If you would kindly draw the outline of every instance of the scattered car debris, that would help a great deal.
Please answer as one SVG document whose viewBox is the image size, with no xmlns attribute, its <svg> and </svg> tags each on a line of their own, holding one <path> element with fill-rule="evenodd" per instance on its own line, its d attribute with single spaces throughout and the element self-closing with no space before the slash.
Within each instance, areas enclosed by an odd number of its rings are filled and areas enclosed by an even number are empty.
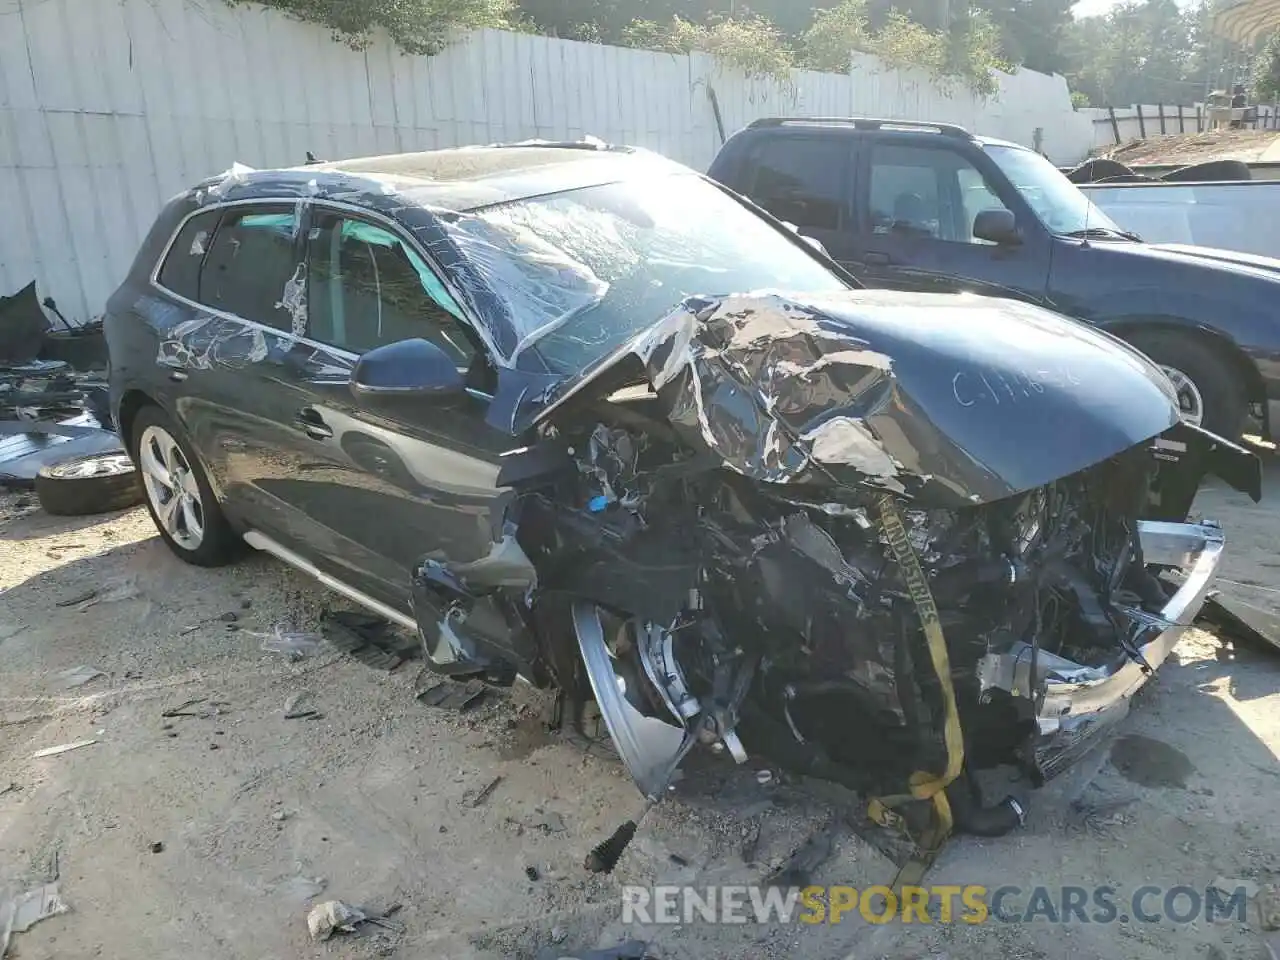
<svg viewBox="0 0 1280 960">
<path fill-rule="evenodd" d="M 96 596 L 98 592 L 96 588 L 90 588 L 54 602 L 56 607 L 69 607 L 78 605 L 91 599 Z"/>
<path fill-rule="evenodd" d="M 281 654 L 292 660 L 299 660 L 316 654 L 320 649 L 322 638 L 316 633 L 288 631 L 283 624 L 276 624 L 269 634 L 255 633 L 251 635 L 262 639 L 261 651 Z"/>
<path fill-rule="evenodd" d="M 491 780 L 468 801 L 467 805 L 472 808 L 477 808 L 486 802 L 503 779 L 502 775 L 498 775 Z"/>
<path fill-rule="evenodd" d="M 417 699 L 429 706 L 445 710 L 461 712 L 475 705 L 487 692 L 488 688 L 481 680 L 473 679 L 464 683 L 446 680 L 425 689 L 417 694 Z"/>
<path fill-rule="evenodd" d="M 563 816 L 557 812 L 552 811 L 546 812 L 539 811 L 537 816 L 529 822 L 528 826 L 533 829 L 537 829 L 547 834 L 564 832 L 567 827 Z"/>
<path fill-rule="evenodd" d="M 100 603 L 120 602 L 138 598 L 140 593 L 135 576 L 130 575 L 108 579 L 94 594 L 77 605 L 79 610 L 83 611 Z"/>
<path fill-rule="evenodd" d="M 330 900 L 316 906 L 308 913 L 308 926 L 312 940 L 318 942 L 327 940 L 336 932 L 354 933 L 359 925 L 368 923 L 396 933 L 403 933 L 403 925 L 388 919 L 402 908 L 400 904 L 394 904 L 383 911 L 377 913 L 354 907 L 338 900 Z"/>
<path fill-rule="evenodd" d="M 59 689 L 66 690 L 74 689 L 85 685 L 97 678 L 105 676 L 104 672 L 88 665 L 80 665 L 60 672 L 57 676 Z"/>
<path fill-rule="evenodd" d="M 319 942 L 328 940 L 335 931 L 354 932 L 356 925 L 368 919 L 364 913 L 338 900 L 331 900 L 319 904 L 312 908 L 307 917 L 308 927 L 312 940 Z"/>
<path fill-rule="evenodd" d="M 289 813 L 282 809 L 272 812 L 272 820 L 279 822 L 283 822 L 289 818 Z"/>
<path fill-rule="evenodd" d="M 359 611 L 324 611 L 320 618 L 321 631 L 330 645 L 373 669 L 392 672 L 406 662 L 421 655 L 417 638 L 406 638 L 384 618 Z"/>
<path fill-rule="evenodd" d="M 7 952 L 12 934 L 25 932 L 37 923 L 49 917 L 68 912 L 69 908 L 61 896 L 57 882 L 49 882 L 25 892 L 12 899 L 0 902 L 0 958 Z"/>
<path fill-rule="evenodd" d="M 158 854 L 164 851 L 164 844 L 160 841 L 154 841 L 149 845 L 149 849 L 152 854 Z"/>
<path fill-rule="evenodd" d="M 525 875 L 529 881 L 538 881 L 540 878 L 540 874 L 536 866 L 529 865 L 525 867 Z"/>
<path fill-rule="evenodd" d="M 834 822 L 830 822 L 808 838 L 788 859 L 768 876 L 764 884 L 769 887 L 800 888 L 808 886 L 813 873 L 819 866 L 831 857 L 838 829 Z"/>
<path fill-rule="evenodd" d="M 292 695 L 286 700 L 283 713 L 284 719 L 290 720 L 295 719 L 316 719 L 322 716 L 316 709 L 306 706 L 305 703 L 310 696 L 309 692 L 299 692 Z"/>
<path fill-rule="evenodd" d="M 41 469 L 73 458 L 101 454 L 120 455 L 124 453 L 119 438 L 113 433 L 102 428 L 98 417 L 86 412 L 56 419 L 0 421 L 0 485 L 20 489 L 34 487 Z M 104 512 L 108 509 L 120 509 L 114 500 L 101 510 L 82 510 L 81 513 Z M 90 485 L 99 486 L 95 480 Z"/>
<path fill-rule="evenodd" d="M 160 716 L 164 718 L 187 717 L 196 717 L 206 715 L 204 711 L 193 711 L 191 708 L 206 702 L 206 698 L 193 698 L 182 703 L 175 707 L 163 710 Z"/>
<path fill-rule="evenodd" d="M 86 739 L 43 749 L 36 752 L 31 755 L 31 759 L 39 759 L 59 755 L 67 752 L 98 743 L 98 739 Z"/>
<path fill-rule="evenodd" d="M 1242 584 L 1233 584 L 1225 589 L 1216 590 L 1206 601 L 1199 619 L 1216 628 L 1221 634 L 1247 642 L 1259 649 L 1280 650 L 1280 617 L 1269 608 L 1265 600 L 1249 594 L 1262 592 L 1257 588 Z M 1219 587 L 1226 587 L 1226 581 L 1217 580 Z"/>
<path fill-rule="evenodd" d="M 48 319 L 41 310 L 34 278 L 28 285 L 12 295 L 0 296 L 0 362 L 7 364 L 21 364 L 37 359 L 50 326 Z"/>
</svg>

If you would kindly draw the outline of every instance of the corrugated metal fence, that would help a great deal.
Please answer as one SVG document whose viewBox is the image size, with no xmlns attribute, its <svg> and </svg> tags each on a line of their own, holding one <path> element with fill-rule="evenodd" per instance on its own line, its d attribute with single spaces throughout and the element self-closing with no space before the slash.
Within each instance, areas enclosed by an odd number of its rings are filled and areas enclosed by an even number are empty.
<svg viewBox="0 0 1280 960">
<path fill-rule="evenodd" d="M 678 56 L 495 31 L 478 32 L 433 58 L 404 56 L 381 39 L 360 53 L 333 41 L 327 30 L 295 22 L 262 7 L 231 7 L 215 0 L 0 0 L 0 294 L 12 293 L 36 277 L 41 296 L 52 295 L 73 321 L 95 316 L 124 273 L 161 203 L 193 182 L 239 161 L 256 167 L 301 164 L 308 150 L 325 159 L 537 137 L 574 139 L 586 134 L 656 150 L 704 170 L 720 143 L 708 91 L 714 90 L 728 133 L 763 115 L 871 115 L 947 121 L 1031 145 L 1041 129 L 1043 149 L 1059 163 L 1081 158 L 1091 144 L 1092 124 L 1071 109 L 1063 79 L 1027 72 L 1000 77 L 1001 96 L 985 104 L 964 92 L 940 92 L 921 74 L 883 69 L 873 57 L 858 57 L 849 76 L 796 71 L 789 86 L 726 75 L 706 55 Z"/>
</svg>

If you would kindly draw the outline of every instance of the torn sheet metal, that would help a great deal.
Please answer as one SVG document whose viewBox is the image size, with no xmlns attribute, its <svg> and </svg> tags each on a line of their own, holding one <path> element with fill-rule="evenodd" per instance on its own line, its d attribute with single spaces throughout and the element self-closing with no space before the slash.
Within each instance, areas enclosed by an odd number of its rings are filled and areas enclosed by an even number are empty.
<svg viewBox="0 0 1280 960">
<path fill-rule="evenodd" d="M 36 288 L 36 283 L 33 279 L 25 288 L 10 296 L 0 296 L 0 363 L 12 364 L 30 362 L 38 356 L 50 325 L 41 308 Z"/>
<path fill-rule="evenodd" d="M 688 443 L 715 453 L 735 473 L 771 484 L 860 486 L 906 494 L 948 508 L 1003 499 L 1079 471 L 1157 435 L 1178 423 L 1178 408 L 1165 377 L 1143 357 L 1094 330 L 1038 308 L 1012 301 L 879 291 L 859 291 L 823 298 L 801 298 L 773 292 L 691 299 L 615 353 L 531 418 L 540 422 L 575 395 L 590 400 L 618 388 L 609 372 L 635 360 L 666 406 L 669 419 Z"/>
<path fill-rule="evenodd" d="M 1280 649 L 1280 598 L 1273 589 L 1219 579 L 1215 582 L 1216 590 L 1206 601 L 1201 613 L 1202 622 L 1217 629 L 1226 637 L 1252 642 L 1261 648 Z"/>
<path fill-rule="evenodd" d="M 43 467 L 78 456 L 125 450 L 117 435 L 101 427 L 98 421 L 90 412 L 56 422 L 38 421 L 0 421 L 0 485 L 27 487 L 33 484 L 37 473 Z"/>
</svg>

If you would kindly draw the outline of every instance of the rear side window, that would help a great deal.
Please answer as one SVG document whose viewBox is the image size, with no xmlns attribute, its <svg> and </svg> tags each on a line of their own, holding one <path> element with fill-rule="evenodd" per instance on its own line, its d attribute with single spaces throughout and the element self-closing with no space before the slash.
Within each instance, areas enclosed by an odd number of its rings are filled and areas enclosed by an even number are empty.
<svg viewBox="0 0 1280 960">
<path fill-rule="evenodd" d="M 802 228 L 839 230 L 844 222 L 845 185 L 850 164 L 848 143 L 842 138 L 812 138 L 785 136 L 767 140 L 757 146 L 752 157 L 754 167 L 746 192 L 753 200 L 776 217 Z"/>
<path fill-rule="evenodd" d="M 171 247 L 158 275 L 158 282 L 168 290 L 191 301 L 199 301 L 199 273 L 220 216 L 220 211 L 214 210 L 198 214 L 190 218 L 182 228 Z"/>
<path fill-rule="evenodd" d="M 210 307 L 301 336 L 306 332 L 305 276 L 306 268 L 296 244 L 299 225 L 296 207 L 284 204 L 226 208 L 205 260 L 200 280 L 200 302 Z"/>
</svg>

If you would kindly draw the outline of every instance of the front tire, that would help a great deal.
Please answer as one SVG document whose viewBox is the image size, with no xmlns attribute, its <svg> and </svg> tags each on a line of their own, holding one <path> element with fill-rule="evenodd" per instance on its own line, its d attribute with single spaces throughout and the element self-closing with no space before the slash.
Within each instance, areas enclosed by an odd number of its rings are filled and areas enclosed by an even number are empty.
<svg viewBox="0 0 1280 960">
<path fill-rule="evenodd" d="M 1188 336 L 1164 332 L 1138 333 L 1128 340 L 1165 371 L 1174 385 L 1183 419 L 1232 441 L 1239 440 L 1243 429 L 1248 406 L 1246 387 L 1237 369 L 1216 349 L 1203 341 Z"/>
<path fill-rule="evenodd" d="M 141 476 L 148 510 L 161 536 L 174 554 L 187 563 L 203 567 L 223 566 L 237 558 L 242 542 L 224 516 L 201 464 L 181 429 L 157 406 L 148 406 L 139 411 L 132 426 L 132 456 Z"/>
</svg>

